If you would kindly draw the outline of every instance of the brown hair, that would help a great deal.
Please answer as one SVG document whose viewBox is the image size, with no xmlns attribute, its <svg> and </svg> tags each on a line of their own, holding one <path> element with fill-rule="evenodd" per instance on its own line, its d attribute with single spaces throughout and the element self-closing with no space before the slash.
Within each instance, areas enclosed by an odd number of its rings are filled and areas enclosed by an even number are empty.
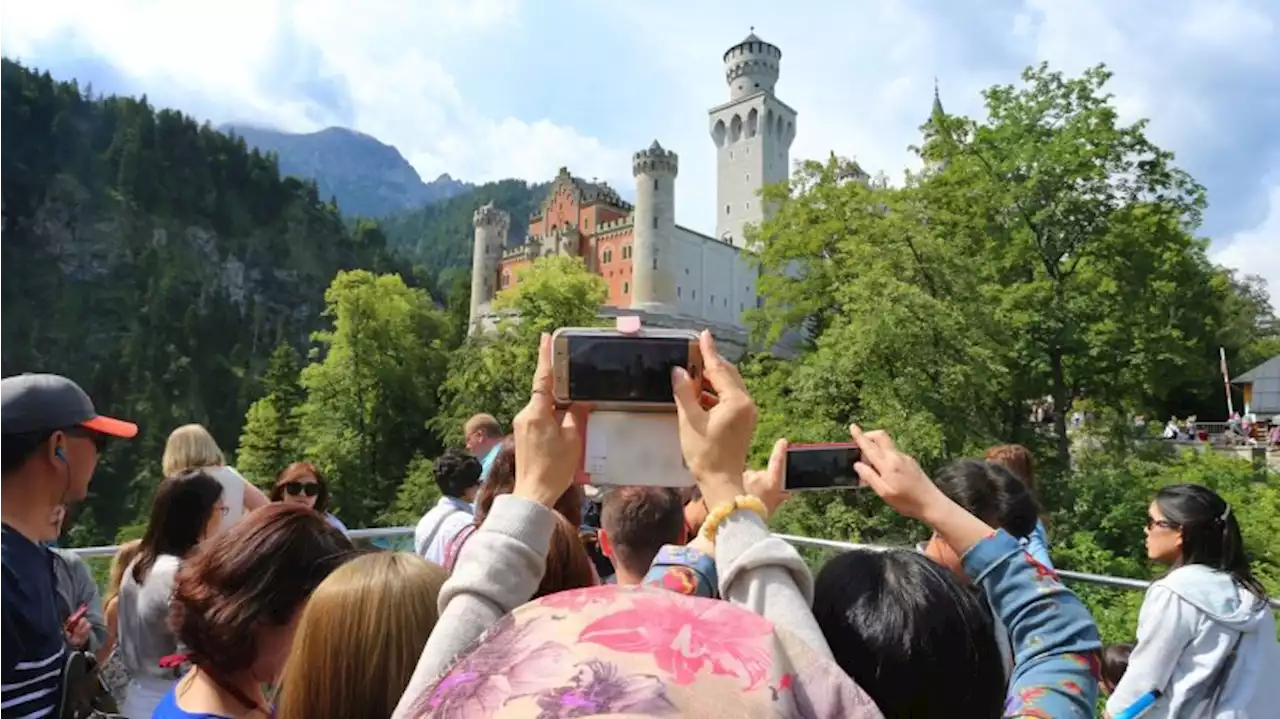
<svg viewBox="0 0 1280 719">
<path fill-rule="evenodd" d="M 1109 644 L 1104 647 L 1101 654 L 1101 678 L 1103 682 L 1113 688 L 1119 684 L 1127 670 L 1133 645 L 1129 644 Z"/>
<path fill-rule="evenodd" d="M 1036 490 L 1034 471 L 1034 459 L 1030 451 L 1024 446 L 1016 444 L 1007 444 L 990 447 L 986 452 L 985 457 L 986 461 L 1002 465 L 1014 473 L 1027 487 L 1034 494 Z"/>
<path fill-rule="evenodd" d="M 475 524 L 480 525 L 489 512 L 496 497 L 503 494 L 509 494 L 514 491 L 515 477 L 515 453 L 514 438 L 506 437 L 500 446 L 500 450 L 494 459 L 487 479 L 482 486 L 476 500 L 475 517 Z M 576 528 L 582 524 L 584 494 L 581 485 L 570 485 L 557 501 L 553 508 Z"/>
<path fill-rule="evenodd" d="M 126 569 L 138 555 L 141 545 L 141 539 L 134 539 L 120 545 L 112 558 L 109 569 L 105 595 L 104 606 L 108 603 L 117 598 L 124 575 Z"/>
<path fill-rule="evenodd" d="M 562 591 L 596 586 L 597 578 L 593 564 L 581 540 L 577 527 L 569 522 L 564 516 L 556 512 L 555 517 L 556 521 L 546 559 L 546 566 L 541 583 L 531 599 L 535 599 Z"/>
<path fill-rule="evenodd" d="M 252 668 L 259 654 L 257 628 L 288 625 L 313 591 L 333 570 L 355 555 L 351 542 L 319 514 L 296 504 L 276 503 L 250 513 L 231 531 L 222 533 L 201 546 L 179 571 L 170 603 L 170 625 L 179 641 L 188 648 L 190 660 L 225 689 L 228 678 Z M 238 692 L 232 692 L 249 709 L 256 705 Z"/>
<path fill-rule="evenodd" d="M 447 571 L 410 553 L 377 552 L 356 558 L 333 572 L 316 588 L 303 611 L 281 681 L 276 719 L 309 719 L 313 717 L 389 717 L 408 684 L 422 650 L 438 620 L 437 599 Z"/>
<path fill-rule="evenodd" d="M 625 486 L 609 489 L 602 499 L 601 524 L 611 546 L 615 563 L 625 566 L 631 573 L 644 574 L 663 545 L 679 543 L 685 530 L 684 506 L 677 491 L 669 488 L 634 486 Z"/>
<path fill-rule="evenodd" d="M 316 466 L 310 462 L 300 461 L 291 464 L 279 473 L 269 495 L 269 499 L 273 502 L 279 502 L 283 500 L 285 491 L 285 485 L 309 475 L 314 477 L 319 487 L 314 509 L 315 511 L 324 514 L 328 509 L 330 497 L 327 482 Z"/>
</svg>

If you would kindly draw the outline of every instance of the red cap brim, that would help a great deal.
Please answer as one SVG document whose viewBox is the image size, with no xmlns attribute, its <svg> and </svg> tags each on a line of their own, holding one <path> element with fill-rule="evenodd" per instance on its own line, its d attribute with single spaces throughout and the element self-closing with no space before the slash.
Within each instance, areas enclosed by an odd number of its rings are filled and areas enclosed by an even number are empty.
<svg viewBox="0 0 1280 719">
<path fill-rule="evenodd" d="M 113 437 L 125 439 L 130 439 L 136 436 L 138 429 L 137 424 L 101 415 L 81 423 L 81 426 L 96 432 Z"/>
</svg>

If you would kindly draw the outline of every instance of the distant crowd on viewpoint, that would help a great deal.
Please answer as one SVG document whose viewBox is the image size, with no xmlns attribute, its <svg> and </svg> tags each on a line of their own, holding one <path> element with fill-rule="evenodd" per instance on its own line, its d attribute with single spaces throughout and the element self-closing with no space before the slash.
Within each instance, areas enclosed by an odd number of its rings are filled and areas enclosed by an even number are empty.
<svg viewBox="0 0 1280 719">
<path fill-rule="evenodd" d="M 195 423 L 171 431 L 144 535 L 117 548 L 104 592 L 77 554 L 56 546 L 68 507 L 85 500 L 105 441 L 128 441 L 140 431 L 132 423 L 100 415 L 79 385 L 58 375 L 27 374 L 3 379 L 3 716 L 243 719 L 341 717 L 578 717 L 616 715 L 667 717 L 1092 717 L 1133 717 L 1275 718 L 1280 702 L 1280 654 L 1270 596 L 1250 570 L 1234 508 L 1207 487 L 1185 484 L 1161 488 L 1146 510 L 1146 554 L 1171 570 L 1148 588 L 1132 644 L 1103 646 L 1089 609 L 1058 578 L 1051 559 L 1052 529 L 1040 517 L 1031 452 L 1018 445 L 1001 445 L 928 476 L 885 432 L 849 427 L 860 450 L 859 480 L 895 511 L 931 528 L 932 539 L 916 548 L 847 551 L 834 556 L 815 576 L 792 546 L 769 532 L 768 519 L 789 497 L 783 486 L 787 439 L 777 440 L 766 468 L 746 466 L 758 413 L 740 375 L 705 331 L 699 340 L 714 404 L 704 404 L 703 386 L 678 369 L 673 376 L 681 454 L 697 486 L 667 489 L 638 466 L 633 487 L 576 484 L 590 409 L 552 404 L 550 343 L 544 335 L 527 405 L 504 430 L 497 418 L 478 413 L 464 425 L 465 446 L 446 450 L 433 465 L 441 496 L 415 526 L 413 553 L 356 548 L 332 510 L 324 474 L 304 457 L 282 469 L 267 493 L 232 469 L 209 432 Z"/>
</svg>

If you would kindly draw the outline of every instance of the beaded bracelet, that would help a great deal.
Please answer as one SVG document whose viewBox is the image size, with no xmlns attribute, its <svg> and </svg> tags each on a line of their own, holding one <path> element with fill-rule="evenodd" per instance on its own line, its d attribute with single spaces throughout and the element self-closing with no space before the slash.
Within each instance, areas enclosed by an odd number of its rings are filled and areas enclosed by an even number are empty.
<svg viewBox="0 0 1280 719">
<path fill-rule="evenodd" d="M 704 522 L 700 533 L 707 541 L 714 542 L 721 524 L 730 516 L 740 510 L 746 510 L 756 513 L 763 519 L 767 519 L 768 511 L 763 502 L 757 497 L 750 495 L 739 495 L 730 502 L 725 502 L 710 511 Z"/>
</svg>

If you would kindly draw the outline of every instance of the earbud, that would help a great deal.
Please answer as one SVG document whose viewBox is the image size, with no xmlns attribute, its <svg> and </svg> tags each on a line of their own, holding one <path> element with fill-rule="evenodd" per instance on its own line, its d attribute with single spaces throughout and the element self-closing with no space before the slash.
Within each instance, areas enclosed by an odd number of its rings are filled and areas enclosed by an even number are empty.
<svg viewBox="0 0 1280 719">
<path fill-rule="evenodd" d="M 62 445 L 57 445 L 54 450 L 54 456 L 63 463 L 66 465 L 67 461 L 64 449 Z"/>
</svg>

